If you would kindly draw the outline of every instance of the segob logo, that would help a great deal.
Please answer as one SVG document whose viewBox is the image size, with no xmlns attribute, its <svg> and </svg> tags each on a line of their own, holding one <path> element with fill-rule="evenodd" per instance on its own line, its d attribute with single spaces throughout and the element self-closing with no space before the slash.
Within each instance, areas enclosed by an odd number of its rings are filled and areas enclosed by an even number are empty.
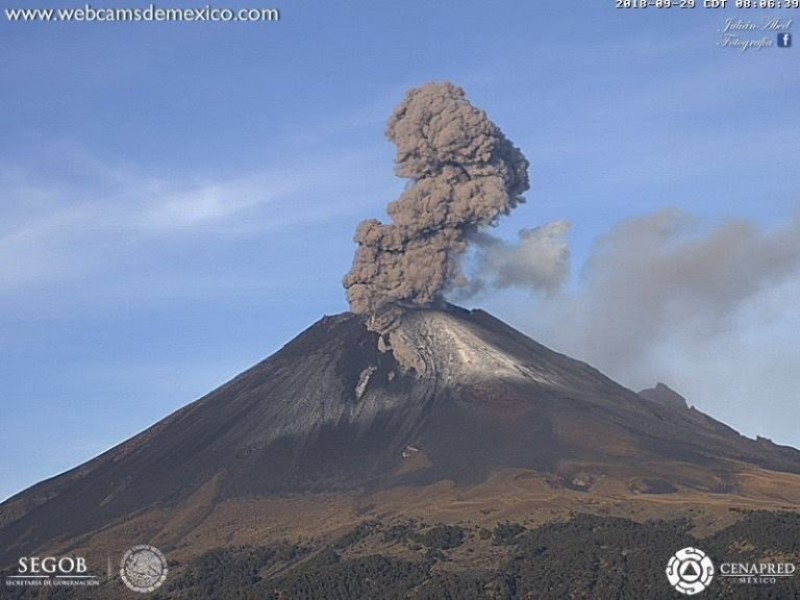
<svg viewBox="0 0 800 600">
<path fill-rule="evenodd" d="M 691 547 L 687 547 L 676 552 L 670 559 L 666 571 L 670 584 L 679 592 L 686 595 L 693 595 L 702 592 L 711 582 L 714 576 L 714 566 L 710 558 L 701 550 Z"/>
<path fill-rule="evenodd" d="M 5 576 L 5 587 L 52 587 L 75 586 L 95 586 L 99 584 L 97 577 L 87 572 L 88 570 L 86 559 L 81 556 L 29 556 L 19 558 L 16 574 Z"/>
<path fill-rule="evenodd" d="M 136 592 L 144 593 L 151 592 L 160 587 L 166 578 L 168 571 L 166 557 L 156 548 L 149 545 L 139 545 L 131 548 L 125 553 L 120 564 L 120 576 L 127 587 Z"/>
</svg>

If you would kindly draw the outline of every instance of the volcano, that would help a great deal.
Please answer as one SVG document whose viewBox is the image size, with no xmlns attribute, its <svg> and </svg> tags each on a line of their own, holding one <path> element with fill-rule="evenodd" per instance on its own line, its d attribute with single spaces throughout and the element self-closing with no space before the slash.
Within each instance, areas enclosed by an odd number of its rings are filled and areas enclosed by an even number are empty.
<svg viewBox="0 0 800 600">
<path fill-rule="evenodd" d="M 0 563 L 9 564 L 30 552 L 109 546 L 155 540 L 170 547 L 199 550 L 231 543 L 245 530 L 262 537 L 276 534 L 276 520 L 262 527 L 257 517 L 259 503 L 270 503 L 272 520 L 281 502 L 293 504 L 279 535 L 289 535 L 302 510 L 317 500 L 334 513 L 351 515 L 354 523 L 362 512 L 381 509 L 381 498 L 414 498 L 413 502 L 446 502 L 428 491 L 448 487 L 451 500 L 494 482 L 493 498 L 505 492 L 503 473 L 540 482 L 551 500 L 680 494 L 706 498 L 754 498 L 798 506 L 800 451 L 761 439 L 752 440 L 667 394 L 633 392 L 584 363 L 548 349 L 484 311 L 446 305 L 439 308 L 402 308 L 389 333 L 369 330 L 367 318 L 350 313 L 324 317 L 269 358 L 129 440 L 77 468 L 36 485 L 0 504 Z M 342 498 L 353 500 L 348 509 L 341 508 Z"/>
</svg>

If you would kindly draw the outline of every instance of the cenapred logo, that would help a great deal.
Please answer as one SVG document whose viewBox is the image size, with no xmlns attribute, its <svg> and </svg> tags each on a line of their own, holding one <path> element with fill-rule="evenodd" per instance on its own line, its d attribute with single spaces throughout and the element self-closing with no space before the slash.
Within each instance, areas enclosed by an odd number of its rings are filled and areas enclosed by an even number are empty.
<svg viewBox="0 0 800 600">
<path fill-rule="evenodd" d="M 691 547 L 687 547 L 676 552 L 670 559 L 666 571 L 667 576 L 671 585 L 682 594 L 689 595 L 697 594 L 706 589 L 713 579 L 714 575 L 714 566 L 710 558 L 701 550 Z"/>
<path fill-rule="evenodd" d="M 149 545 L 139 545 L 131 548 L 125 553 L 120 563 L 120 576 L 127 587 L 136 592 L 144 593 L 151 592 L 160 587 L 166 578 L 168 571 L 166 557 L 156 548 Z"/>
</svg>

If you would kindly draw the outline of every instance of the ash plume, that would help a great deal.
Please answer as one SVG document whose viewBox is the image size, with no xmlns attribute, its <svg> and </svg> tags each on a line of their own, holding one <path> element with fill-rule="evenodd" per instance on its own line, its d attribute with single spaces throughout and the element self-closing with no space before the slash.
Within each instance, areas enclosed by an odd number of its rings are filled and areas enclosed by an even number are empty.
<svg viewBox="0 0 800 600">
<path fill-rule="evenodd" d="M 449 83 L 431 83 L 410 91 L 389 120 L 385 134 L 397 147 L 395 173 L 411 181 L 402 195 L 387 206 L 391 224 L 372 219 L 360 223 L 355 236 L 358 247 L 351 270 L 343 280 L 352 312 L 375 315 L 383 308 L 396 303 L 424 306 L 435 304 L 449 284 L 462 280 L 459 261 L 471 237 L 483 226 L 489 225 L 524 201 L 521 195 L 528 189 L 528 161 L 483 111 L 470 104 L 463 90 Z"/>
<path fill-rule="evenodd" d="M 695 216 L 676 210 L 664 210 L 621 222 L 599 239 L 579 273 L 579 281 L 554 295 L 538 297 L 533 311 L 530 298 L 519 298 L 507 309 L 516 314 L 516 322 L 535 338 L 566 353 L 586 361 L 634 390 L 652 386 L 657 381 L 665 381 L 702 410 L 724 412 L 729 422 L 753 435 L 769 431 L 786 441 L 797 440 L 795 421 L 785 415 L 797 415 L 800 353 L 796 332 L 800 329 L 800 213 L 771 228 L 752 220 L 728 220 L 711 227 Z M 771 410 L 760 410 L 760 404 L 769 404 Z"/>
<path fill-rule="evenodd" d="M 517 243 L 510 243 L 482 232 L 475 235 L 470 241 L 478 248 L 474 273 L 470 274 L 468 285 L 456 292 L 457 299 L 466 299 L 486 290 L 513 288 L 522 288 L 538 294 L 553 295 L 560 291 L 569 274 L 570 250 L 566 237 L 571 225 L 565 221 L 558 221 L 543 226 L 520 230 Z"/>
<path fill-rule="evenodd" d="M 759 296 L 800 275 L 800 216 L 773 230 L 762 229 L 757 223 L 743 220 L 725 222 L 714 228 L 704 230 L 695 218 L 675 210 L 664 210 L 621 223 L 599 240 L 589 259 L 580 289 L 571 294 L 543 301 L 533 317 L 550 330 L 565 350 L 586 359 L 620 379 L 634 379 L 638 386 L 652 383 L 653 348 L 671 340 L 675 348 L 690 346 L 687 337 L 700 336 L 704 343 L 741 325 L 739 313 Z M 679 344 L 673 339 L 681 333 L 686 333 Z M 642 370 L 648 376 L 635 379 Z"/>
</svg>

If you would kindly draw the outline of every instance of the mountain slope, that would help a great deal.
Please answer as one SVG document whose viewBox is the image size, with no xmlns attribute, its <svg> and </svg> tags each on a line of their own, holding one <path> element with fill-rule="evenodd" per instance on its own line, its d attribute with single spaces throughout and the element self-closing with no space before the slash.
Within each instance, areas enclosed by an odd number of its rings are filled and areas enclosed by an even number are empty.
<svg viewBox="0 0 800 600">
<path fill-rule="evenodd" d="M 364 318 L 348 313 L 322 319 L 268 359 L 138 435 L 80 467 L 28 489 L 0 505 L 0 564 L 58 541 L 78 539 L 147 512 L 190 505 L 203 516 L 227 500 L 309 493 L 374 491 L 452 481 L 462 487 L 477 485 L 501 470 L 518 469 L 547 474 L 554 488 L 589 490 L 599 477 L 619 477 L 641 491 L 688 489 L 737 493 L 736 473 L 750 467 L 800 474 L 800 451 L 748 439 L 698 411 L 648 400 L 616 383 L 584 363 L 549 350 L 483 311 L 468 311 L 450 306 L 439 309 L 405 309 L 390 334 L 382 337 L 366 328 Z"/>
</svg>

